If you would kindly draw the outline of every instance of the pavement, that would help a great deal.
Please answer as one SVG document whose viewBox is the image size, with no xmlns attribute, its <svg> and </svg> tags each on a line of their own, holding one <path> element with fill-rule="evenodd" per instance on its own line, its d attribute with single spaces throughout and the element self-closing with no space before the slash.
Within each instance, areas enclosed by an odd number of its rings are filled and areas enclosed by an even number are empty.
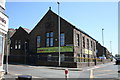
<svg viewBox="0 0 120 80">
<path fill-rule="evenodd" d="M 42 66 L 37 66 L 23 65 L 15 65 L 17 66 L 21 66 L 34 67 L 40 67 L 45 69 L 49 69 L 60 70 L 64 70 L 68 69 L 70 71 L 80 71 L 89 70 L 93 68 L 97 68 L 99 65 L 94 66 L 81 68 L 70 68 L 60 67 L 56 67 Z M 11 73 L 7 72 L 9 73 L 5 74 L 3 80 L 16 80 L 18 78 L 19 74 L 18 75 Z M 105 64 L 100 64 L 100 65 L 104 65 Z M 106 63 L 109 64 L 111 63 Z"/>
</svg>

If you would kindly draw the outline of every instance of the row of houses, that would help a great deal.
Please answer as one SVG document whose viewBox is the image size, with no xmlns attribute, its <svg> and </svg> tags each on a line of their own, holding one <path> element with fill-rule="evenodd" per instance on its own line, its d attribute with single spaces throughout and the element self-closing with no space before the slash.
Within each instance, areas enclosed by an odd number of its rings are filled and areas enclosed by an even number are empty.
<svg viewBox="0 0 120 80">
<path fill-rule="evenodd" d="M 10 62 L 22 63 L 31 64 L 42 65 L 46 65 L 57 66 L 58 64 L 59 57 L 58 48 L 59 44 L 58 29 L 58 15 L 51 10 L 51 7 L 46 14 L 44 16 L 33 29 L 34 30 L 30 30 L 26 28 L 21 27 L 21 26 L 17 29 L 9 29 L 9 33 L 11 36 L 10 41 L 11 39 L 10 50 L 10 59 L 9 57 Z M 61 66 L 76 67 L 78 64 L 75 64 L 79 62 L 79 64 L 80 66 L 82 61 L 82 64 L 84 61 L 85 65 L 87 65 L 89 61 L 89 66 L 90 64 L 94 64 L 95 61 L 96 63 L 97 58 L 105 56 L 107 60 L 108 59 L 110 58 L 109 53 L 110 55 L 110 52 L 96 40 L 86 33 L 70 23 L 61 17 L 60 18 L 60 50 Z"/>
</svg>

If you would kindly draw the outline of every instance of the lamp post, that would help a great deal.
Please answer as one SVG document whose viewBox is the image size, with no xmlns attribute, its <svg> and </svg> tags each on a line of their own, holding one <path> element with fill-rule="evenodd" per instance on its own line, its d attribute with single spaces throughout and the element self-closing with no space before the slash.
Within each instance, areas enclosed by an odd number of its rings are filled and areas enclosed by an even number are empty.
<svg viewBox="0 0 120 80">
<path fill-rule="evenodd" d="M 60 3 L 58 2 L 57 1 L 58 7 L 58 34 L 59 42 L 58 40 L 59 44 L 59 67 L 61 65 L 61 61 L 60 52 L 60 20 L 59 11 L 59 7 Z"/>
<path fill-rule="evenodd" d="M 111 45 L 112 41 L 110 41 L 110 46 L 111 56 L 112 54 L 112 46 Z"/>
<path fill-rule="evenodd" d="M 103 55 L 102 55 L 104 58 L 104 36 L 103 31 L 104 29 L 102 27 L 102 37 L 103 49 Z"/>
<path fill-rule="evenodd" d="M 24 50 L 25 48 L 25 65 L 26 63 L 26 59 L 27 47 L 27 42 L 25 40 Z"/>
</svg>

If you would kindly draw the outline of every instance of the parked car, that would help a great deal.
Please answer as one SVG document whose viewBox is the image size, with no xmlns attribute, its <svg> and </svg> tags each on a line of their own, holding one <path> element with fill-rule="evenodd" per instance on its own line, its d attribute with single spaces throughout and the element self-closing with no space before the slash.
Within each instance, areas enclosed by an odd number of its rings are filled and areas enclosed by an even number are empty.
<svg viewBox="0 0 120 80">
<path fill-rule="evenodd" d="M 116 59 L 116 65 L 120 65 L 120 57 Z"/>
</svg>

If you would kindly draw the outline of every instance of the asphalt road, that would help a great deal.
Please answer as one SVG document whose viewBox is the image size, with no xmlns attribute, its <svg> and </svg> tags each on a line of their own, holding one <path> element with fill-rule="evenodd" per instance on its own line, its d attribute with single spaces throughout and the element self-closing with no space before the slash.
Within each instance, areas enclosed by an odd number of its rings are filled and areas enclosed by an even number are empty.
<svg viewBox="0 0 120 80">
<path fill-rule="evenodd" d="M 9 64 L 8 70 L 9 68 L 9 74 L 5 75 L 5 78 L 16 78 L 20 75 L 30 75 L 34 78 L 65 78 L 64 70 L 62 68 L 60 69 L 52 68 L 44 66 L 36 66 L 20 65 L 13 65 Z M 95 66 L 93 67 L 91 67 L 87 68 L 89 67 L 82 68 L 82 71 L 75 71 L 71 70 L 73 71 L 69 70 L 68 74 L 69 73 L 68 77 L 71 78 L 111 78 L 118 79 L 119 75 L 118 77 L 119 73 L 118 75 L 118 65 L 115 65 L 114 61 L 113 63 L 109 63 Z"/>
</svg>

